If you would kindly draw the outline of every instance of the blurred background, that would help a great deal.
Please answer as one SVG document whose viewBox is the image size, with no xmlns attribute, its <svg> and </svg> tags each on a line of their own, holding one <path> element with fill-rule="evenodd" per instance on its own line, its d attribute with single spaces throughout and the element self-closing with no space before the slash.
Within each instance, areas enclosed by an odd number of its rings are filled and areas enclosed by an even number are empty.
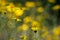
<svg viewBox="0 0 60 40">
<path fill-rule="evenodd" d="M 60 12 L 59 14 L 60 7 L 59 3 L 60 1 L 58 0 L 0 0 L 0 40 L 60 40 Z"/>
</svg>

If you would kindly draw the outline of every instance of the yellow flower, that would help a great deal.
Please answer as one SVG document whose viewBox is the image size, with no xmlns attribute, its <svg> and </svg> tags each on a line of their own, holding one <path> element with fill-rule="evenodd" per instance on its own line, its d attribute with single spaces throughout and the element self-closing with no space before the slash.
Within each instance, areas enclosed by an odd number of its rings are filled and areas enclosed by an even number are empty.
<svg viewBox="0 0 60 40">
<path fill-rule="evenodd" d="M 37 10 L 37 12 L 41 13 L 44 12 L 44 8 L 42 7 L 38 7 Z"/>
<path fill-rule="evenodd" d="M 13 3 L 11 3 L 7 6 L 6 7 L 7 11 L 12 12 L 14 7 L 15 7 Z"/>
<path fill-rule="evenodd" d="M 21 31 L 27 31 L 28 29 L 28 25 L 26 24 L 24 24 L 20 26 L 16 29 L 19 31 L 23 30 Z"/>
<path fill-rule="evenodd" d="M 38 21 L 32 21 L 32 22 L 31 26 L 32 25 L 31 29 L 34 30 L 39 30 L 40 28 L 39 27 L 40 25 Z"/>
<path fill-rule="evenodd" d="M 53 3 L 55 3 L 56 0 L 48 0 L 48 2 Z"/>
<path fill-rule="evenodd" d="M 16 16 L 22 16 L 24 12 L 25 11 L 19 8 L 17 6 L 14 12 Z"/>
<path fill-rule="evenodd" d="M 35 3 L 33 2 L 26 2 L 25 5 L 27 7 L 35 7 Z"/>
<path fill-rule="evenodd" d="M 24 22 L 27 23 L 31 21 L 31 17 L 29 16 L 28 16 L 24 18 Z"/>
<path fill-rule="evenodd" d="M 32 20 L 32 27 L 39 27 L 40 23 L 39 25 L 39 22 L 34 20 L 33 22 Z"/>
<path fill-rule="evenodd" d="M 24 31 L 28 30 L 28 25 L 27 24 L 23 24 L 22 26 L 22 30 L 24 30 Z"/>
<path fill-rule="evenodd" d="M 53 34 L 59 36 L 60 32 L 60 27 L 55 27 L 53 30 Z"/>
<path fill-rule="evenodd" d="M 60 6 L 58 5 L 56 5 L 52 7 L 53 10 L 57 10 L 60 9 Z"/>
<path fill-rule="evenodd" d="M 6 12 L 6 8 L 5 10 L 6 5 L 6 1 L 4 0 L 0 0 L 0 11 L 2 12 Z"/>
</svg>

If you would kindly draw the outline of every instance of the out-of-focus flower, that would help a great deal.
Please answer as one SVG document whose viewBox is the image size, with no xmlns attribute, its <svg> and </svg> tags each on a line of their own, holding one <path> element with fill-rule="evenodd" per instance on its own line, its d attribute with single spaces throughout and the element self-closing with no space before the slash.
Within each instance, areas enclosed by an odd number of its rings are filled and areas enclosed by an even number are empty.
<svg viewBox="0 0 60 40">
<path fill-rule="evenodd" d="M 57 10 L 60 9 L 60 6 L 58 5 L 56 5 L 52 7 L 53 10 Z"/>
<path fill-rule="evenodd" d="M 41 13 L 44 12 L 44 8 L 42 7 L 38 7 L 37 10 L 37 12 Z"/>
<path fill-rule="evenodd" d="M 32 23 L 32 27 L 39 27 L 40 25 L 38 21 L 33 20 Z"/>
<path fill-rule="evenodd" d="M 32 21 L 32 25 L 31 23 L 32 27 L 31 28 L 33 31 L 38 30 L 40 29 L 40 25 L 38 21 Z"/>
<path fill-rule="evenodd" d="M 28 26 L 27 24 L 24 24 L 22 25 L 17 28 L 19 32 L 20 30 L 24 31 L 27 31 L 29 27 Z"/>
<path fill-rule="evenodd" d="M 35 3 L 33 2 L 26 2 L 25 5 L 27 7 L 35 7 Z"/>
<path fill-rule="evenodd" d="M 0 0 L 0 11 L 2 12 L 6 12 L 6 8 L 5 10 L 6 4 L 7 4 L 5 0 Z"/>
<path fill-rule="evenodd" d="M 51 3 L 55 3 L 56 0 L 46 0 Z"/>
<path fill-rule="evenodd" d="M 29 16 L 28 16 L 24 18 L 24 23 L 26 23 L 31 22 L 32 18 Z"/>
<path fill-rule="evenodd" d="M 15 7 L 13 3 L 9 3 L 8 7 L 7 5 L 6 7 L 7 11 L 12 12 L 14 7 Z"/>
<path fill-rule="evenodd" d="M 53 34 L 57 36 L 59 36 L 60 34 L 60 27 L 55 27 L 53 30 Z"/>
<path fill-rule="evenodd" d="M 16 16 L 22 16 L 24 12 L 24 10 L 23 10 L 18 7 L 17 7 L 13 10 L 15 10 L 14 13 Z"/>
<path fill-rule="evenodd" d="M 22 30 L 26 31 L 27 29 L 28 31 L 28 27 L 29 28 L 27 24 L 23 24 L 22 26 Z"/>
</svg>

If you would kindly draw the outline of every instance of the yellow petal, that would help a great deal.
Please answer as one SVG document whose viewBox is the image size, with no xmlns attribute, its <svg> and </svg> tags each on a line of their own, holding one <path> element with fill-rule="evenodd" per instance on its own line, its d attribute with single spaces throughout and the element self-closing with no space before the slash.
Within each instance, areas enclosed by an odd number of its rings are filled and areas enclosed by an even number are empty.
<svg viewBox="0 0 60 40">
<path fill-rule="evenodd" d="M 33 27 L 31 28 L 33 31 L 41 29 L 38 27 Z"/>
</svg>

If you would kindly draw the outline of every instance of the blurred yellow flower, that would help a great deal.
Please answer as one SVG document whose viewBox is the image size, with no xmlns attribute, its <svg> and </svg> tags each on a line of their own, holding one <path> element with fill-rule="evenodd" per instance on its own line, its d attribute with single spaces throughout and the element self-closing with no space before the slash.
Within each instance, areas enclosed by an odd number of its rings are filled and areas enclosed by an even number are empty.
<svg viewBox="0 0 60 40">
<path fill-rule="evenodd" d="M 60 6 L 58 5 L 56 5 L 52 7 L 53 10 L 57 10 L 60 9 Z"/>
<path fill-rule="evenodd" d="M 59 36 L 60 34 L 60 27 L 55 27 L 53 30 L 53 34 L 57 36 Z"/>
<path fill-rule="evenodd" d="M 24 12 L 24 10 L 23 10 L 18 7 L 16 7 L 14 12 L 16 16 L 22 16 Z"/>
<path fill-rule="evenodd" d="M 27 29 L 28 31 L 28 27 L 29 28 L 27 24 L 23 24 L 22 26 L 22 30 L 26 31 Z"/>
<path fill-rule="evenodd" d="M 6 1 L 4 0 L 0 0 L 0 11 L 2 12 L 6 12 L 6 8 L 5 10 L 6 5 Z"/>
<path fill-rule="evenodd" d="M 28 26 L 27 24 L 24 24 L 20 26 L 16 29 L 19 31 L 23 30 L 21 31 L 27 31 L 29 27 Z"/>
<path fill-rule="evenodd" d="M 33 20 L 31 25 L 33 26 L 31 27 L 39 27 L 40 25 L 38 21 Z"/>
<path fill-rule="evenodd" d="M 12 12 L 14 7 L 15 7 L 13 3 L 9 3 L 8 7 L 7 5 L 6 7 L 7 11 Z"/>
<path fill-rule="evenodd" d="M 25 5 L 27 7 L 35 7 L 35 3 L 33 2 L 26 2 Z"/>
<path fill-rule="evenodd" d="M 24 18 L 24 23 L 27 23 L 31 21 L 33 19 L 29 16 L 28 16 Z"/>
<path fill-rule="evenodd" d="M 48 2 L 53 3 L 55 3 L 56 0 L 48 0 Z"/>
<path fill-rule="evenodd" d="M 32 21 L 32 22 L 31 26 L 32 25 L 31 29 L 34 30 L 39 30 L 40 29 L 40 25 L 38 21 Z"/>
<path fill-rule="evenodd" d="M 37 12 L 41 13 L 44 12 L 44 8 L 42 7 L 38 7 L 37 10 Z"/>
</svg>

